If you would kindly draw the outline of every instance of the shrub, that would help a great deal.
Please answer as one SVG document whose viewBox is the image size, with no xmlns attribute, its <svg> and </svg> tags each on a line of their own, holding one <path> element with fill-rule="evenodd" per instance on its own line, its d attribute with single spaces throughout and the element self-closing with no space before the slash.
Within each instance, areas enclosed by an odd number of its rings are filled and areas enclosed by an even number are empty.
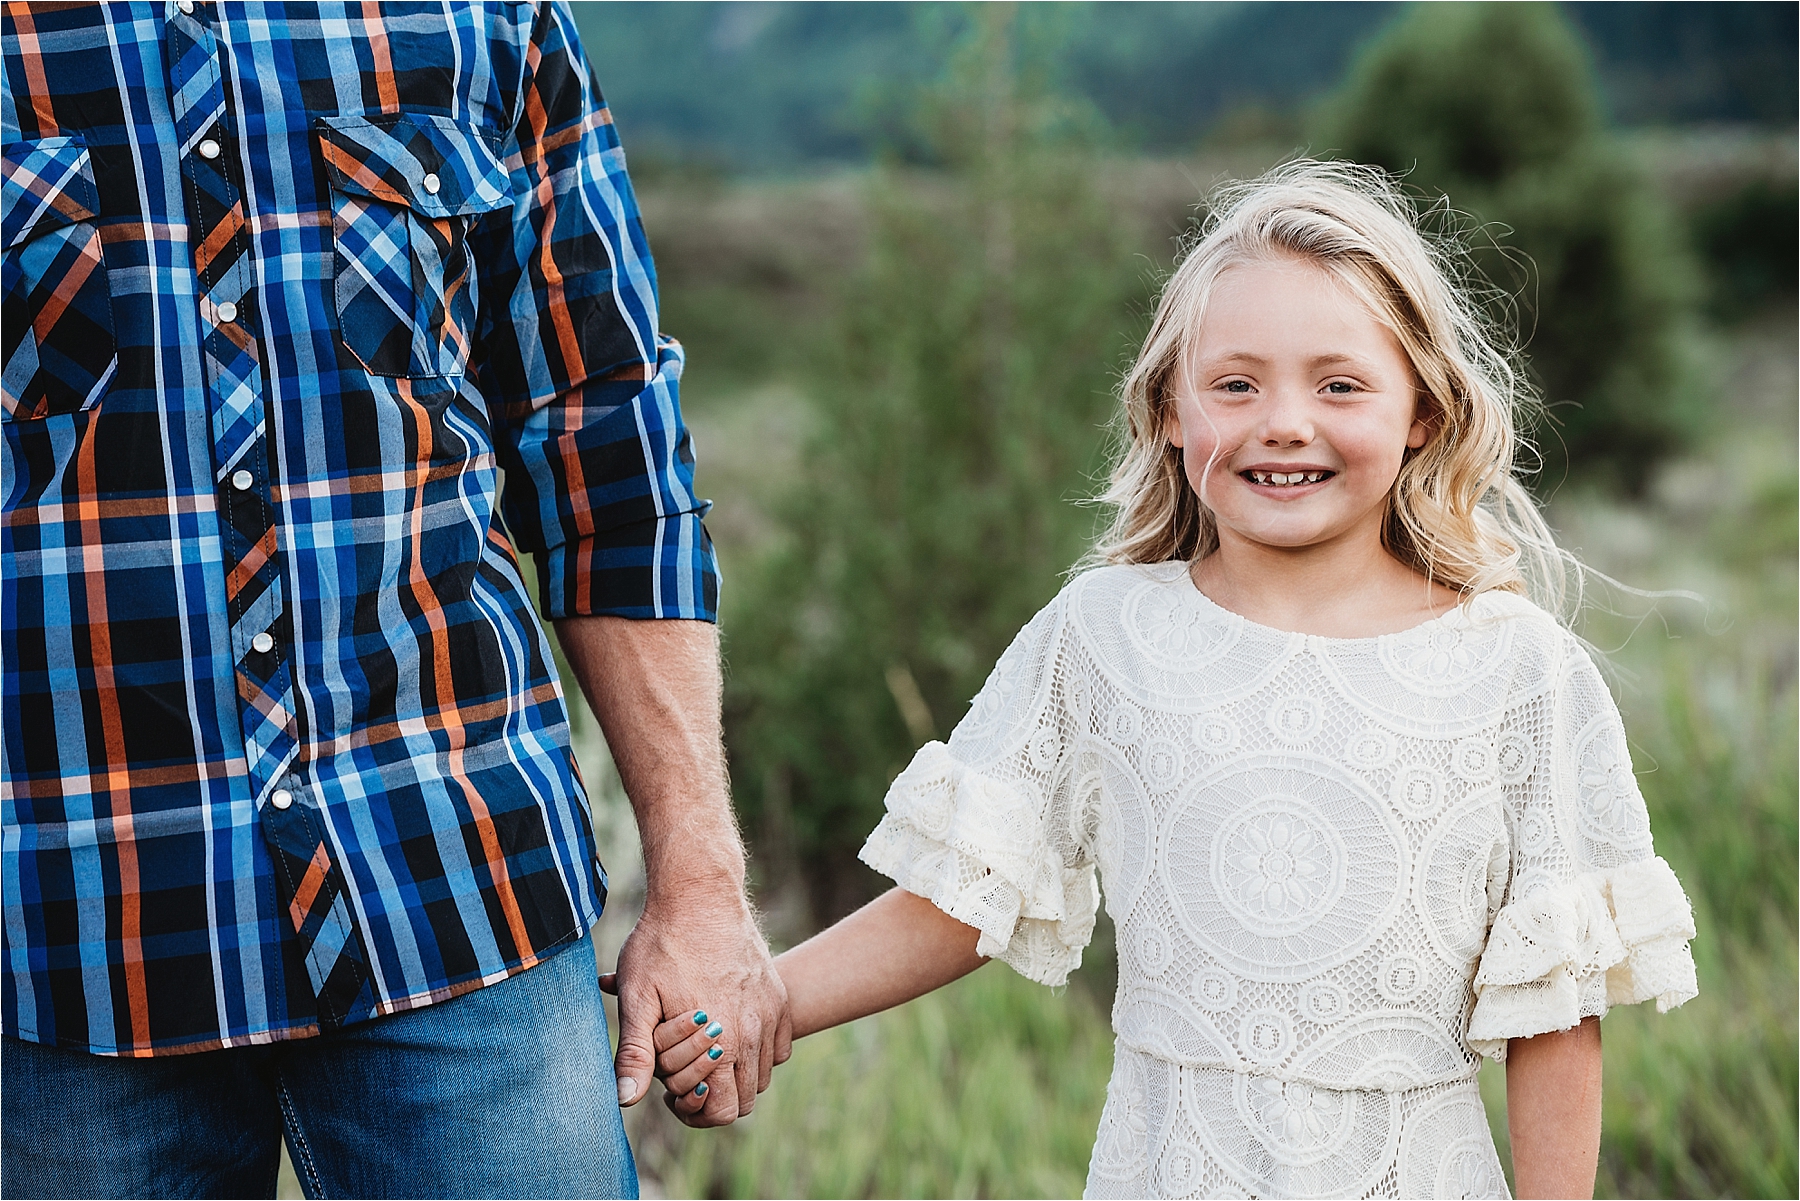
<svg viewBox="0 0 1800 1201">
<path fill-rule="evenodd" d="M 1800 202 L 1794 183 L 1755 179 L 1726 196 L 1700 207 L 1692 221 L 1696 242 L 1709 267 L 1709 308 L 1727 320 L 1740 319 L 1779 297 L 1792 297 L 1796 290 L 1796 261 L 1800 254 L 1795 228 L 1800 221 Z"/>
</svg>

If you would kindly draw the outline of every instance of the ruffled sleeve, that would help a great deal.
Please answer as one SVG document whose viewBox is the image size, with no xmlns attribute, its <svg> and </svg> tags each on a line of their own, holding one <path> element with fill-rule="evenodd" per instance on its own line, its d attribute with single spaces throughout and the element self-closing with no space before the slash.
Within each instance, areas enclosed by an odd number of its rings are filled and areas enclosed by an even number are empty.
<svg viewBox="0 0 1800 1201">
<path fill-rule="evenodd" d="M 1508 794 L 1513 862 L 1506 902 L 1493 921 L 1474 982 L 1476 998 L 1467 1038 L 1474 1051 L 1504 1061 L 1507 1040 L 1571 1028 L 1587 1016 L 1603 1016 L 1610 1006 L 1654 1000 L 1663 1012 L 1698 994 L 1689 944 L 1696 932 L 1688 899 L 1669 864 L 1654 855 L 1645 804 L 1632 773 L 1625 734 L 1615 705 L 1591 659 L 1569 638 L 1548 687 L 1512 715 L 1502 744 L 1514 750 Z"/>
<path fill-rule="evenodd" d="M 948 743 L 927 742 L 888 790 L 885 815 L 859 854 L 865 863 L 979 932 L 978 954 L 1002 960 L 1031 980 L 1058 986 L 1078 965 L 1094 926 L 1098 897 L 1092 858 L 1075 835 L 1080 823 L 1071 820 L 1064 766 L 1070 730 L 1059 681 L 1062 608 L 1060 597 L 1024 628 L 994 670 Z"/>
</svg>

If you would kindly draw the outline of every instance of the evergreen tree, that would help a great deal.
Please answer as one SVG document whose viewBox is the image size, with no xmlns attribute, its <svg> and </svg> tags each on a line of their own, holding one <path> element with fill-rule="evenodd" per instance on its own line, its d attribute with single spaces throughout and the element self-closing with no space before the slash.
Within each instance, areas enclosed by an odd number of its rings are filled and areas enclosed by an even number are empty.
<svg viewBox="0 0 1800 1201">
<path fill-rule="evenodd" d="M 921 141 L 937 170 L 887 168 L 872 187 L 873 245 L 868 264 L 846 298 L 812 397 L 814 434 L 783 516 L 786 541 L 727 595 L 727 724 L 735 794 L 765 871 L 804 870 L 819 918 L 827 918 L 865 899 L 881 882 L 854 860 L 863 839 L 880 817 L 885 788 L 923 741 L 945 737 L 1016 630 L 1052 596 L 1091 538 L 1095 515 L 1080 504 L 1102 468 L 1112 385 L 1140 272 L 1123 229 L 1094 188 L 1092 162 L 1073 122 L 1019 68 L 1021 34 L 1009 6 L 981 6 L 943 81 L 924 99 Z"/>
</svg>

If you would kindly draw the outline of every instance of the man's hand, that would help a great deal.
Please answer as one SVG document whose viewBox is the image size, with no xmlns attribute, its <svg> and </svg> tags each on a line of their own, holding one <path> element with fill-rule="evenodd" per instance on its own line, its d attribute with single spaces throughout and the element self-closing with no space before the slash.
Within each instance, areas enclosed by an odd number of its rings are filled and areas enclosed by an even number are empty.
<svg viewBox="0 0 1800 1201">
<path fill-rule="evenodd" d="M 602 727 L 639 825 L 646 867 L 646 910 L 621 951 L 616 980 L 606 982 L 619 993 L 621 1033 L 616 1066 L 622 1105 L 635 1104 L 648 1094 L 654 1067 L 653 1029 L 664 1019 L 703 1008 L 726 1027 L 720 1041 L 725 1050 L 698 1113 L 690 1104 L 674 1108 L 690 1126 L 724 1125 L 753 1109 L 756 1093 L 768 1085 L 773 1066 L 787 1059 L 791 1041 L 785 989 L 773 968 L 744 891 L 744 854 L 730 806 L 720 731 L 720 679 L 716 628 L 699 621 L 586 617 L 558 621 L 558 639 Z"/>
<path fill-rule="evenodd" d="M 717 1041 L 724 1053 L 716 1069 L 707 1077 L 705 1095 L 670 1107 L 691 1126 L 722 1126 L 753 1110 L 757 1093 L 769 1085 L 773 1067 L 787 1058 L 792 1044 L 785 990 L 742 898 L 690 897 L 647 909 L 621 950 L 616 983 L 620 1004 L 621 1035 L 617 1064 L 622 1104 L 634 1104 L 648 1093 L 655 1066 L 654 1029 L 660 1022 L 703 1010 L 724 1029 Z"/>
</svg>

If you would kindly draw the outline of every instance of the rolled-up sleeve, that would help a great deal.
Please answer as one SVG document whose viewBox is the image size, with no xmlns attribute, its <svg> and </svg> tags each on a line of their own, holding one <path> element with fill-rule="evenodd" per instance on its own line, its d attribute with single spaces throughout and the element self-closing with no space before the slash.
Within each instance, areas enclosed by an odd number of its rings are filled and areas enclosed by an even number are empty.
<svg viewBox="0 0 1800 1201">
<path fill-rule="evenodd" d="M 658 332 L 655 273 L 613 122 L 579 44 L 568 7 L 560 2 L 546 5 L 537 18 L 508 159 L 514 206 L 485 217 L 469 234 L 481 318 L 477 354 L 506 482 L 501 508 L 516 544 L 537 557 L 543 612 L 548 619 L 587 615 L 716 620 L 719 573 L 703 517 L 711 505 L 694 494 L 692 443 L 681 416 L 678 387 L 684 361 L 681 345 Z"/>
</svg>

